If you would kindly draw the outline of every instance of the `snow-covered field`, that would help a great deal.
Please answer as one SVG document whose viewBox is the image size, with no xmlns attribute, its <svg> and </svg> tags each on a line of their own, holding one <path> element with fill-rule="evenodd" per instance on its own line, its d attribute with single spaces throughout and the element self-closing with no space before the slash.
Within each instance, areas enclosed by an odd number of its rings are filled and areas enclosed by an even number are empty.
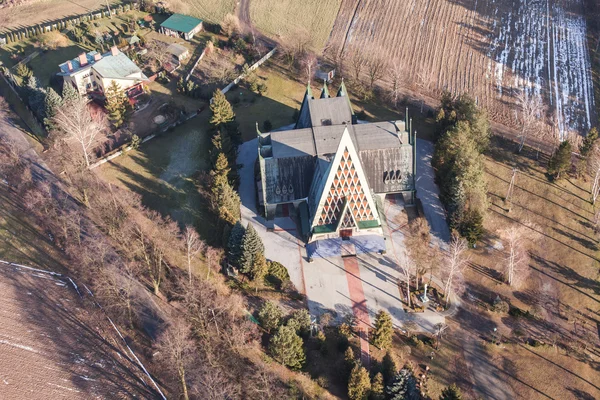
<svg viewBox="0 0 600 400">
<path fill-rule="evenodd" d="M 574 0 L 565 9 L 565 3 L 558 3 L 551 0 L 513 0 L 513 9 L 503 14 L 501 10 L 506 10 L 506 3 L 495 4 L 495 0 L 490 0 L 495 6 L 491 21 L 488 77 L 492 75 L 498 97 L 512 94 L 506 92 L 509 87 L 511 92 L 525 91 L 528 97 L 537 96 L 548 106 L 560 138 L 564 139 L 571 133 L 583 133 L 591 127 L 593 121 L 592 116 L 595 103 L 591 75 L 591 69 L 586 37 L 586 23 L 583 15 L 571 11 L 582 7 L 579 0 Z"/>
</svg>

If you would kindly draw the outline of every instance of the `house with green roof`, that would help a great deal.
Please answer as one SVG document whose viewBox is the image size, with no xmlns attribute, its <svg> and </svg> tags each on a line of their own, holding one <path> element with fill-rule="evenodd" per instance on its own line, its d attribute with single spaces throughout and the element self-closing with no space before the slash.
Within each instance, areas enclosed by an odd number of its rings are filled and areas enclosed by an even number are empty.
<svg viewBox="0 0 600 400">
<path fill-rule="evenodd" d="M 191 40 L 195 34 L 201 31 L 203 26 L 203 21 L 197 18 L 181 14 L 173 14 L 160 25 L 160 33 L 170 36 L 177 37 L 181 37 L 187 40 Z"/>
</svg>

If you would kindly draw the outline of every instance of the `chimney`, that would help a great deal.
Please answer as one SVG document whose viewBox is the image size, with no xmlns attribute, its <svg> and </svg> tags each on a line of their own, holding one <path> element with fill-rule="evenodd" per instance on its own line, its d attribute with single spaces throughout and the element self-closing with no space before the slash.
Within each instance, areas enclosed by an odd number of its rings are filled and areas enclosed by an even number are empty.
<svg viewBox="0 0 600 400">
<path fill-rule="evenodd" d="M 67 66 L 69 72 L 73 71 L 73 68 L 72 63 L 70 60 L 66 62 Z"/>
<path fill-rule="evenodd" d="M 94 61 L 98 61 L 102 59 L 102 55 L 100 53 L 96 53 L 94 56 Z"/>
<path fill-rule="evenodd" d="M 88 64 L 88 62 L 87 57 L 85 53 L 81 53 L 78 58 L 80 66 L 82 67 Z"/>
<path fill-rule="evenodd" d="M 113 46 L 112 48 L 111 46 L 111 54 L 112 56 L 116 56 L 119 52 L 119 48 L 118 50 L 117 46 Z"/>
</svg>

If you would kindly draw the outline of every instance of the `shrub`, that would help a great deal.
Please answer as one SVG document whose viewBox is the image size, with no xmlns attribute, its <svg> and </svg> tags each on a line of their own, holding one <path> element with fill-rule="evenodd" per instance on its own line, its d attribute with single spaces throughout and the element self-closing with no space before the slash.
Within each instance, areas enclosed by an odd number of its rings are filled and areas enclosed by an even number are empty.
<svg viewBox="0 0 600 400">
<path fill-rule="evenodd" d="M 504 314 L 509 312 L 509 310 L 510 306 L 509 306 L 508 302 L 502 300 L 497 302 L 493 305 L 492 310 L 495 312 Z"/>
<path fill-rule="evenodd" d="M 281 289 L 284 283 L 289 282 L 290 278 L 287 269 L 281 263 L 274 261 L 270 261 L 268 264 L 268 274 L 267 278 L 280 289 Z"/>
<path fill-rule="evenodd" d="M 269 332 L 278 327 L 280 323 L 283 316 L 283 312 L 280 307 L 273 303 L 267 300 L 262 306 L 258 314 L 258 319 L 261 325 Z"/>
</svg>

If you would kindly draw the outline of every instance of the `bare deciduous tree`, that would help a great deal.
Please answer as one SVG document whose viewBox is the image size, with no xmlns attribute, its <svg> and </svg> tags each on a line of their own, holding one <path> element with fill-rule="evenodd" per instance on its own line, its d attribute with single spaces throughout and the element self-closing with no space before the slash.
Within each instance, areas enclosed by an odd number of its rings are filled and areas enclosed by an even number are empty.
<svg viewBox="0 0 600 400">
<path fill-rule="evenodd" d="M 462 277 L 462 272 L 469 260 L 467 253 L 468 245 L 466 240 L 455 234 L 450 243 L 443 266 L 444 270 L 445 278 L 444 290 L 445 300 L 447 301 L 450 293 L 458 280 Z"/>
<path fill-rule="evenodd" d="M 177 375 L 179 382 L 181 386 L 182 396 L 184 400 L 189 400 L 188 387 L 186 379 L 186 370 L 193 362 L 194 344 L 190 336 L 191 330 L 188 324 L 184 320 L 177 318 L 173 322 L 158 338 L 158 344 L 159 358 L 163 359 L 167 364 L 169 369 Z"/>
<path fill-rule="evenodd" d="M 518 150 L 520 153 L 524 146 L 526 138 L 535 132 L 536 129 L 539 125 L 543 107 L 540 99 L 537 95 L 529 96 L 525 90 L 520 90 L 516 96 L 517 103 L 521 111 L 522 118 L 521 135 Z"/>
<path fill-rule="evenodd" d="M 407 73 L 406 69 L 401 62 L 397 59 L 392 60 L 388 68 L 388 74 L 391 80 L 390 97 L 393 102 L 395 107 L 397 107 L 402 88 L 407 79 Z"/>
<path fill-rule="evenodd" d="M 194 228 L 190 226 L 186 226 L 182 236 L 183 242 L 185 249 L 187 262 L 189 282 L 191 283 L 192 279 L 192 263 L 193 259 L 197 256 L 199 252 L 205 248 L 205 244 L 200 238 L 197 232 Z"/>
<path fill-rule="evenodd" d="M 405 240 L 407 252 L 409 256 L 415 265 L 416 285 L 418 290 L 419 284 L 419 278 L 428 272 L 432 275 L 439 253 L 437 246 L 431 243 L 431 237 L 429 224 L 425 218 L 421 217 L 412 221 L 409 226 L 409 235 L 406 236 Z"/>
<path fill-rule="evenodd" d="M 407 301 L 408 307 L 411 307 L 411 299 L 410 290 L 411 286 L 410 281 L 411 283 L 412 276 L 416 274 L 416 264 L 410 260 L 408 255 L 405 250 L 402 255 L 402 276 L 404 281 L 406 285 L 407 293 Z"/>
<path fill-rule="evenodd" d="M 507 255 L 504 261 L 504 270 L 506 282 L 511 286 L 517 287 L 523 280 L 529 258 L 524 245 L 526 231 L 524 227 L 513 225 L 502 232 L 502 236 L 505 240 L 506 244 Z"/>
<path fill-rule="evenodd" d="M 209 246 L 206 246 L 205 256 L 207 265 L 207 279 L 209 279 L 211 270 L 219 271 L 221 263 L 223 257 L 223 249 L 220 249 Z"/>
<path fill-rule="evenodd" d="M 294 65 L 297 60 L 305 54 L 312 44 L 312 38 L 309 32 L 304 28 L 296 28 L 288 34 L 280 38 L 280 47 L 287 61 L 289 66 Z"/>
<path fill-rule="evenodd" d="M 366 69 L 369 80 L 369 89 L 373 90 L 376 82 L 382 79 L 388 69 L 389 62 L 387 56 L 386 52 L 381 48 L 371 48 L 367 57 L 366 65 Z"/>
<path fill-rule="evenodd" d="M 361 75 L 365 68 L 367 64 L 367 58 L 365 54 L 363 49 L 352 47 L 348 52 L 348 56 L 347 56 L 351 69 L 352 76 L 355 84 L 359 84 Z"/>
<path fill-rule="evenodd" d="M 221 24 L 221 28 L 224 35 L 230 38 L 240 32 L 240 22 L 237 16 L 231 14 L 227 14 L 224 18 L 223 22 Z"/>
<path fill-rule="evenodd" d="M 100 274 L 97 281 L 97 293 L 104 301 L 105 307 L 114 313 L 125 318 L 130 328 L 133 329 L 133 327 L 136 311 L 136 298 L 135 293 L 137 284 L 135 281 L 133 270 L 135 268 L 132 264 L 124 267 L 122 272 L 113 266 L 99 270 Z"/>
<path fill-rule="evenodd" d="M 88 107 L 88 102 L 86 98 L 78 96 L 74 101 L 68 102 L 57 108 L 53 123 L 56 127 L 58 131 L 62 133 L 63 139 L 67 142 L 74 142 L 81 150 L 86 166 L 90 165 L 92 156 L 91 151 L 98 143 L 102 135 L 103 129 L 105 125 L 101 119 L 93 117 Z"/>
<path fill-rule="evenodd" d="M 315 54 L 311 52 L 307 52 L 302 58 L 300 62 L 303 71 L 306 75 L 308 83 L 311 81 L 316 71 L 317 67 L 317 58 Z"/>
</svg>

